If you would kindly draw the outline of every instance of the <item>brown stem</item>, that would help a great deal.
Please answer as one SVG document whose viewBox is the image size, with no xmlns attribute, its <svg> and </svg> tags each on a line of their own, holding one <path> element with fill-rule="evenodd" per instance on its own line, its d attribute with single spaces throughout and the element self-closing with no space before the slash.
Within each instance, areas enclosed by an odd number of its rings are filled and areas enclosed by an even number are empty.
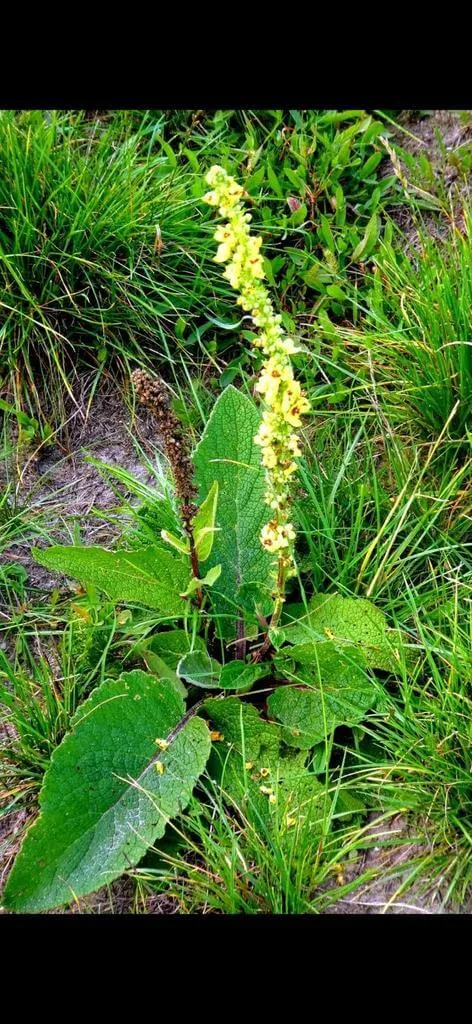
<svg viewBox="0 0 472 1024">
<path fill-rule="evenodd" d="M 181 731 L 190 719 L 195 716 L 196 713 L 205 702 L 207 698 L 205 697 L 196 702 L 185 714 L 174 729 L 168 734 L 166 742 L 170 745 Z M 153 760 L 159 760 L 159 756 L 158 756 Z"/>
<path fill-rule="evenodd" d="M 244 660 L 246 655 L 246 647 L 247 645 L 245 635 L 245 629 L 244 618 L 240 617 L 237 621 L 237 642 L 235 646 L 235 656 L 236 660 Z"/>
<path fill-rule="evenodd" d="M 182 522 L 189 541 L 189 550 L 192 574 L 195 580 L 199 580 L 200 576 L 198 556 L 196 550 L 191 522 L 197 510 L 195 506 L 190 503 L 186 500 L 181 507 Z M 195 593 L 195 602 L 199 610 L 202 606 L 203 600 L 203 592 L 200 586 Z"/>
<path fill-rule="evenodd" d="M 169 747 L 191 718 L 195 716 L 198 711 L 204 704 L 207 699 L 208 698 L 204 697 L 199 700 L 187 711 L 174 728 L 168 735 L 165 742 L 165 750 Z M 158 754 L 154 756 L 150 762 L 149 767 L 150 767 L 156 764 L 161 760 L 162 754 L 160 751 Z M 215 696 L 219 696 L 222 694 L 215 694 Z"/>
<path fill-rule="evenodd" d="M 157 421 L 164 447 L 173 475 L 176 494 L 178 498 L 182 522 L 189 541 L 189 550 L 192 574 L 195 580 L 199 580 L 199 564 L 193 536 L 192 521 L 197 511 L 197 506 L 191 501 L 198 491 L 192 481 L 192 464 L 183 425 L 171 407 L 169 395 L 162 380 L 153 378 L 145 371 L 139 369 L 134 371 L 131 378 L 138 397 L 142 404 L 151 410 Z M 194 602 L 200 610 L 203 602 L 203 593 L 200 586 L 195 593 Z"/>
</svg>

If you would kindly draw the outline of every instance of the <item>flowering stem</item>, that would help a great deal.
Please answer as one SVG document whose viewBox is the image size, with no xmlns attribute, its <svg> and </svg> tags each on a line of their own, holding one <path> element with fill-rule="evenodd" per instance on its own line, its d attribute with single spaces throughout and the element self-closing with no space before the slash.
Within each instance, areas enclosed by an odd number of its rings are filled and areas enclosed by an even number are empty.
<svg viewBox="0 0 472 1024">
<path fill-rule="evenodd" d="M 253 345 L 261 350 L 265 358 L 256 388 L 264 402 L 262 422 L 254 441 L 261 447 L 267 485 L 265 500 L 271 511 L 271 518 L 262 528 L 260 539 L 265 549 L 273 555 L 274 597 L 275 603 L 271 626 L 276 624 L 281 614 L 287 578 L 295 574 L 294 561 L 295 530 L 290 520 L 290 482 L 297 468 L 296 460 L 302 454 L 295 428 L 301 426 L 301 415 L 309 410 L 310 405 L 294 375 L 291 356 L 300 350 L 291 339 L 284 336 L 281 316 L 276 314 L 263 280 L 265 276 L 261 254 L 262 238 L 250 234 L 251 215 L 245 211 L 242 203 L 243 189 L 223 168 L 214 165 L 205 177 L 212 190 L 205 195 L 204 200 L 217 208 L 225 223 L 217 227 L 214 237 L 220 243 L 214 261 L 227 264 L 224 275 L 239 293 L 238 304 L 250 313 L 259 334 Z M 267 637 L 258 654 L 258 661 L 271 644 Z"/>
<path fill-rule="evenodd" d="M 270 634 L 272 630 L 276 628 L 282 611 L 284 600 L 286 566 L 282 557 L 279 557 L 278 565 L 277 584 L 277 590 L 274 607 L 266 636 L 260 648 L 255 651 L 252 657 L 252 662 L 256 663 L 260 662 L 271 647 L 271 641 Z"/>
</svg>

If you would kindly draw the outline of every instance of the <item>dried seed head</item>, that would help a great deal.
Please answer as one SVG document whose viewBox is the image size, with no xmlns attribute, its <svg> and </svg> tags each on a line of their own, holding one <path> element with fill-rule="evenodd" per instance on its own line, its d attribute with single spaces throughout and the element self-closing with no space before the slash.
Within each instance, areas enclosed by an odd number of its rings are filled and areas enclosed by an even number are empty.
<svg viewBox="0 0 472 1024">
<path fill-rule="evenodd" d="M 158 378 L 154 378 L 144 370 L 138 369 L 133 372 L 131 379 L 139 401 L 152 412 L 157 422 L 167 458 L 171 467 L 177 495 L 184 504 L 182 510 L 184 521 L 191 518 L 196 513 L 196 507 L 188 501 L 198 492 L 192 481 L 193 469 L 182 424 L 172 408 L 168 391 L 163 381 Z"/>
</svg>

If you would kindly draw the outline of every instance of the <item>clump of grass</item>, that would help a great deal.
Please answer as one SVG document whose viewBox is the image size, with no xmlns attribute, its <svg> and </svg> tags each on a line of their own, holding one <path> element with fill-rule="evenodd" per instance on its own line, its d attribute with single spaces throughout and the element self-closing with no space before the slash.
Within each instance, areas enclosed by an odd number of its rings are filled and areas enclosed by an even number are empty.
<svg viewBox="0 0 472 1024">
<path fill-rule="evenodd" d="M 381 177 L 383 121 L 361 110 L 342 112 L 195 112 L 143 111 L 82 113 L 45 111 L 0 113 L 0 370 L 10 398 L 44 418 L 44 395 L 70 388 L 71 369 L 82 360 L 98 374 L 109 364 L 129 371 L 132 360 L 147 366 L 163 361 L 172 369 L 179 349 L 187 353 L 200 349 L 211 358 L 232 346 L 240 326 L 228 310 L 229 287 L 218 276 L 206 243 L 205 211 L 201 207 L 202 177 L 211 162 L 221 163 L 237 173 L 260 212 L 255 229 L 264 233 L 267 278 L 281 290 L 284 315 L 297 318 L 303 305 L 315 303 L 341 317 L 351 307 L 351 298 L 339 288 L 351 273 L 351 259 L 360 246 L 364 258 L 377 248 L 381 233 L 380 211 L 398 187 L 395 176 Z"/>
<path fill-rule="evenodd" d="M 301 827 L 293 832 L 288 843 L 283 821 L 274 821 L 269 828 L 250 799 L 241 803 L 227 793 L 224 787 L 209 779 L 201 785 L 199 799 L 193 798 L 186 813 L 169 828 L 165 838 L 133 875 L 137 883 L 149 886 L 150 891 L 164 893 L 177 901 L 179 911 L 184 913 L 201 912 L 232 914 L 243 913 L 252 914 L 265 913 L 290 914 L 318 912 L 314 896 L 318 886 L 328 881 L 333 885 L 340 876 L 337 868 L 344 842 L 346 852 L 351 849 L 356 827 L 345 822 L 354 814 L 336 810 L 336 794 L 327 787 L 327 804 L 319 810 L 318 836 L 314 838 L 311 830 Z M 339 828 L 332 833 L 333 821 Z"/>
<path fill-rule="evenodd" d="M 48 606 L 27 606 L 11 612 L 3 631 L 10 650 L 8 656 L 0 650 L 0 706 L 3 720 L 7 727 L 4 741 L 0 746 L 0 779 L 9 794 L 20 779 L 24 791 L 36 794 L 52 753 L 69 728 L 70 721 L 80 702 L 84 700 L 93 687 L 104 678 L 106 658 L 117 628 L 117 618 L 114 608 L 106 602 L 99 601 L 93 588 L 87 588 L 66 611 L 57 604 L 58 595 L 53 595 Z"/>
<path fill-rule="evenodd" d="M 132 356 L 143 362 L 173 357 L 167 338 L 182 314 L 193 319 L 202 308 L 202 295 L 214 286 L 204 278 L 213 272 L 211 262 L 205 263 L 205 239 L 200 223 L 202 215 L 192 195 L 193 176 L 183 173 L 155 141 L 163 124 L 143 113 L 138 124 L 131 111 L 128 118 L 122 112 L 103 121 L 88 119 L 84 114 L 35 111 L 21 114 L 6 111 L 0 114 L 0 369 L 19 405 L 30 389 L 30 403 L 42 414 L 38 388 L 68 388 L 68 375 L 80 360 L 99 370 L 112 356 L 116 364 L 128 367 Z M 218 295 L 224 291 L 213 274 Z"/>
<path fill-rule="evenodd" d="M 445 583 L 432 572 L 429 583 L 435 604 L 434 613 L 423 605 L 421 590 L 405 585 L 405 607 L 411 614 L 414 658 L 405 663 L 399 690 L 392 694 L 392 709 L 387 719 L 365 727 L 368 739 L 356 754 L 360 795 L 377 790 L 379 800 L 385 807 L 393 798 L 408 810 L 422 840 L 416 875 L 417 882 L 424 890 L 433 883 L 442 895 L 442 907 L 462 904 L 471 894 L 472 821 L 470 797 L 472 701 L 470 687 L 472 681 L 470 600 L 472 593 L 471 578 L 463 582 L 459 573 L 452 573 Z"/>
<path fill-rule="evenodd" d="M 472 255 L 470 214 L 466 210 L 464 231 L 454 230 L 442 241 L 432 238 L 422 231 L 420 235 L 420 252 L 405 251 L 401 245 L 382 245 L 374 258 L 375 272 L 371 278 L 360 329 L 341 329 L 341 336 L 353 352 L 355 367 L 361 367 L 364 378 L 373 380 L 381 406 L 395 429 L 421 439 L 436 439 L 447 423 L 447 439 L 454 441 L 456 451 L 464 452 L 472 420 L 472 347 L 471 324 L 472 283 L 470 268 Z"/>
<path fill-rule="evenodd" d="M 349 408 L 327 417 L 320 414 L 318 425 L 305 448 L 305 458 L 300 475 L 301 492 L 297 504 L 299 530 L 304 536 L 306 554 L 300 564 L 301 571 L 314 575 L 315 590 L 336 589 L 369 597 L 384 605 L 389 614 L 403 604 L 405 579 L 423 594 L 433 568 L 439 578 L 453 566 L 471 572 L 470 521 L 470 500 L 467 489 L 470 472 L 470 459 L 452 471 L 449 460 L 445 461 L 441 435 L 430 445 L 403 446 L 388 421 L 374 408 L 369 414 L 353 396 Z"/>
</svg>

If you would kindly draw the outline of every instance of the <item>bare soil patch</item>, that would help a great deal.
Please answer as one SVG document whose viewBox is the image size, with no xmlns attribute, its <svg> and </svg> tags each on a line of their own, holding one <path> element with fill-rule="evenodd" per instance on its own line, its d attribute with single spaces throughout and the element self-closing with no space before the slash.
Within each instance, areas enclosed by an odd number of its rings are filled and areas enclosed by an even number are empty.
<svg viewBox="0 0 472 1024">
<path fill-rule="evenodd" d="M 76 397 L 78 407 L 72 407 L 67 424 L 61 435 L 61 444 L 31 452 L 25 461 L 15 487 L 15 499 L 19 507 L 26 506 L 28 510 L 46 511 L 46 526 L 55 542 L 70 543 L 70 532 L 66 527 L 73 519 L 79 528 L 82 543 L 108 546 L 119 532 L 119 527 L 110 523 L 105 514 L 102 518 L 95 513 L 105 513 L 119 504 L 116 491 L 129 498 L 126 489 L 117 484 L 114 490 L 96 467 L 86 462 L 87 456 L 126 470 L 136 479 L 151 485 L 154 477 L 144 465 L 133 438 L 137 441 L 153 466 L 159 467 L 161 459 L 156 431 L 149 414 L 140 408 L 133 414 L 116 388 L 108 387 L 97 394 L 86 415 L 83 393 Z M 35 562 L 31 555 L 29 542 L 13 543 L 1 557 L 5 561 L 17 561 L 27 569 L 29 587 L 49 592 L 57 586 L 57 578 Z M 8 469 L 3 466 L 4 481 Z M 38 547 L 47 542 L 38 540 Z M 0 486 L 2 482 L 2 471 L 0 467 Z"/>
<path fill-rule="evenodd" d="M 463 201 L 469 194 L 472 181 L 472 168 L 464 174 L 457 165 L 458 150 L 465 145 L 472 145 L 472 111 L 435 110 L 428 116 L 419 116 L 417 112 L 406 112 L 398 119 L 407 133 L 399 128 L 394 134 L 395 140 L 407 153 L 417 157 L 424 154 L 432 165 L 435 181 L 432 192 L 439 183 L 446 188 L 454 222 L 461 231 L 464 227 L 463 214 Z M 390 209 L 390 214 L 405 234 L 414 248 L 419 249 L 417 225 L 409 207 L 406 203 Z M 445 237 L 451 229 L 451 219 L 423 209 L 421 216 L 424 226 L 433 237 L 440 239 Z M 389 175 L 393 173 L 392 162 L 387 160 L 384 174 Z M 411 184 L 417 184 L 428 190 L 424 182 L 414 180 Z M 408 169 L 405 176 L 409 178 Z"/>
<path fill-rule="evenodd" d="M 353 864 L 344 865 L 344 884 L 349 884 L 368 872 L 371 879 L 338 900 L 324 912 L 330 914 L 417 914 L 472 914 L 472 897 L 462 906 L 449 903 L 444 909 L 445 884 L 440 879 L 428 885 L 423 878 L 421 883 L 416 880 L 407 885 L 414 869 L 414 861 L 428 851 L 428 843 L 423 834 L 421 838 L 403 815 L 399 814 L 379 824 L 373 819 L 367 835 L 373 842 Z"/>
</svg>

